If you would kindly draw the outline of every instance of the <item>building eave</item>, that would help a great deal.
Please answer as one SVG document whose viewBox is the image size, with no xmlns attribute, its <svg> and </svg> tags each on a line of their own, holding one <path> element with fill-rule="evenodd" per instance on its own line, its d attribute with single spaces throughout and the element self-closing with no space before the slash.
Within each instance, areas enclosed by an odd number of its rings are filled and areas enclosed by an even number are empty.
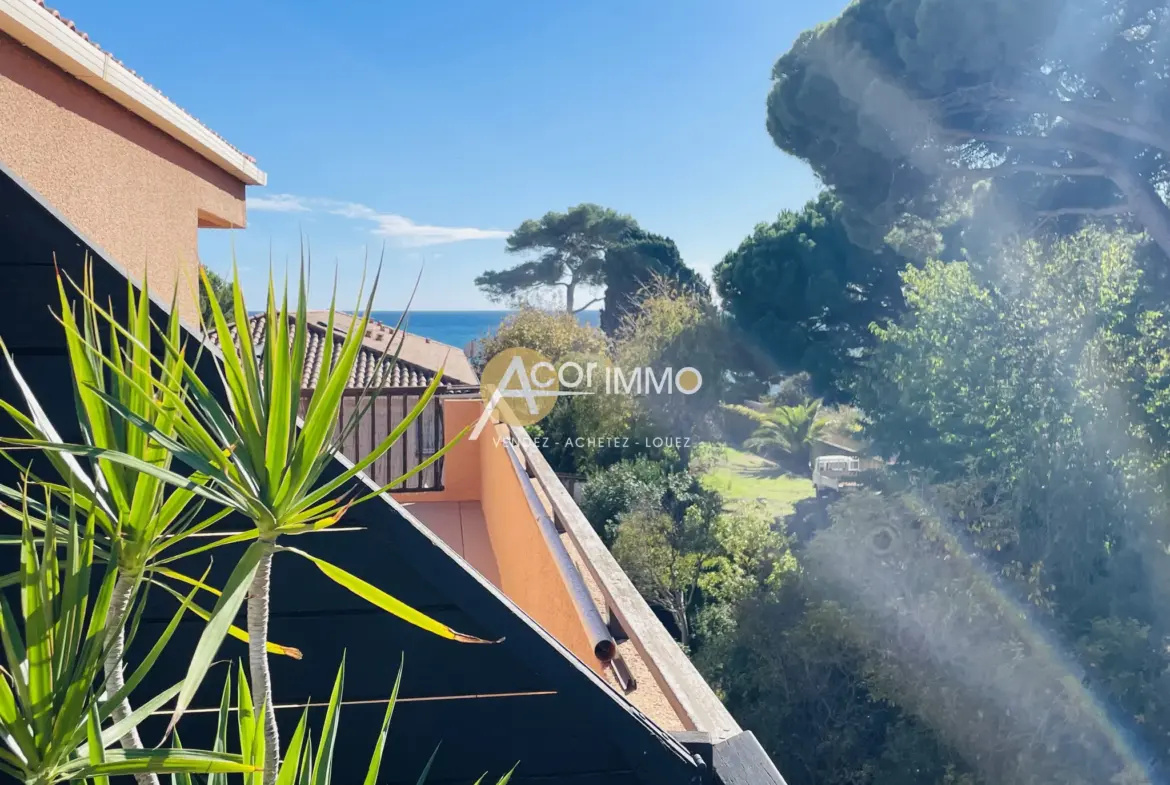
<svg viewBox="0 0 1170 785">
<path fill-rule="evenodd" d="M 201 155 L 247 185 L 266 185 L 267 176 L 250 157 L 238 150 L 164 96 L 112 56 L 69 27 L 50 10 L 32 0 L 0 0 L 0 30 L 14 39 Z"/>
</svg>

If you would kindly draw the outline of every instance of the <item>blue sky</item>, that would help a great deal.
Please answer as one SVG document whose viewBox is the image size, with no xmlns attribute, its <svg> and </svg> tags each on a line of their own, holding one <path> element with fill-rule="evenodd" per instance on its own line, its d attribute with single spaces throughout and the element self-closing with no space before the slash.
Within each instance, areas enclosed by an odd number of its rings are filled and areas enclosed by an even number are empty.
<svg viewBox="0 0 1170 785">
<path fill-rule="evenodd" d="M 375 307 L 402 308 L 421 264 L 427 264 L 414 308 L 452 310 L 494 308 L 472 284 L 477 273 L 516 262 L 504 253 L 503 237 L 525 219 L 589 200 L 632 214 L 645 229 L 674 237 L 686 261 L 705 273 L 759 223 L 814 196 L 816 183 L 808 167 L 775 149 L 764 127 L 770 67 L 802 30 L 835 16 L 844 2 L 777 0 L 608 0 L 574 3 L 473 0 L 321 3 L 308 0 L 160 3 L 155 0 L 112 0 L 96 5 L 78 0 L 55 0 L 60 11 L 181 106 L 256 159 L 269 176 L 268 187 L 249 189 L 249 228 L 201 231 L 200 255 L 213 270 L 229 270 L 233 243 L 249 302 L 258 304 L 270 253 L 279 266 L 297 258 L 300 231 L 308 235 L 314 258 L 313 305 L 326 305 L 335 262 L 347 302 L 352 302 L 366 249 L 374 260 L 385 242 L 385 273 Z"/>
</svg>

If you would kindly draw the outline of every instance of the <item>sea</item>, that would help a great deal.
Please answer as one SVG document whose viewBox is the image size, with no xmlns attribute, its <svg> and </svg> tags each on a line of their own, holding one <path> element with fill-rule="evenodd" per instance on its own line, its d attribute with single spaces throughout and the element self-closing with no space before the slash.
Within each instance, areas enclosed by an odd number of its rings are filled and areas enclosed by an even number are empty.
<svg viewBox="0 0 1170 785">
<path fill-rule="evenodd" d="M 464 349 L 472 342 L 489 334 L 513 311 L 504 310 L 494 311 L 433 311 L 413 310 L 408 313 L 404 327 L 408 332 L 459 348 Z M 372 311 L 371 318 L 392 326 L 397 324 L 402 313 L 398 311 Z M 599 326 L 600 311 L 581 311 L 578 316 L 582 323 Z"/>
</svg>

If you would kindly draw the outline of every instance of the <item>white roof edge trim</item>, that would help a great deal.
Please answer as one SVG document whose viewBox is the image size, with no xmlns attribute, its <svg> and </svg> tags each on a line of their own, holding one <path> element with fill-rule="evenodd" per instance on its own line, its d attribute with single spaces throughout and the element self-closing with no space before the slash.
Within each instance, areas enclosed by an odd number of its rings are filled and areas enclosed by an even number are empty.
<svg viewBox="0 0 1170 785">
<path fill-rule="evenodd" d="M 108 53 L 100 50 L 67 27 L 44 7 L 30 0 L 0 0 L 0 29 L 18 41 L 198 153 L 246 184 L 264 186 L 268 177 L 257 165 L 116 60 Z"/>
</svg>

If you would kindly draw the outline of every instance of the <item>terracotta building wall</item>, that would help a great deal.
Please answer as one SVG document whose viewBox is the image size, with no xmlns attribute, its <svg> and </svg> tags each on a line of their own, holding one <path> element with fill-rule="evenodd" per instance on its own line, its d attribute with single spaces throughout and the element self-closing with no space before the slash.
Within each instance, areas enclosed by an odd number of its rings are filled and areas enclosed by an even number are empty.
<svg viewBox="0 0 1170 785">
<path fill-rule="evenodd" d="M 516 604 L 582 661 L 600 672 L 600 665 L 569 590 L 530 506 L 505 444 L 509 436 L 504 425 L 483 431 L 477 441 L 480 451 L 482 507 L 492 549 L 495 554 L 500 576 L 499 588 Z"/>
<path fill-rule="evenodd" d="M 26 48 L 4 33 L 0 33 L 0 161 L 23 179 L 90 240 L 103 249 L 140 281 L 148 272 L 151 289 L 169 303 L 178 278 L 180 313 L 194 323 L 197 317 L 197 229 L 201 226 L 242 226 L 245 222 L 244 184 L 182 144 Z"/>
</svg>

